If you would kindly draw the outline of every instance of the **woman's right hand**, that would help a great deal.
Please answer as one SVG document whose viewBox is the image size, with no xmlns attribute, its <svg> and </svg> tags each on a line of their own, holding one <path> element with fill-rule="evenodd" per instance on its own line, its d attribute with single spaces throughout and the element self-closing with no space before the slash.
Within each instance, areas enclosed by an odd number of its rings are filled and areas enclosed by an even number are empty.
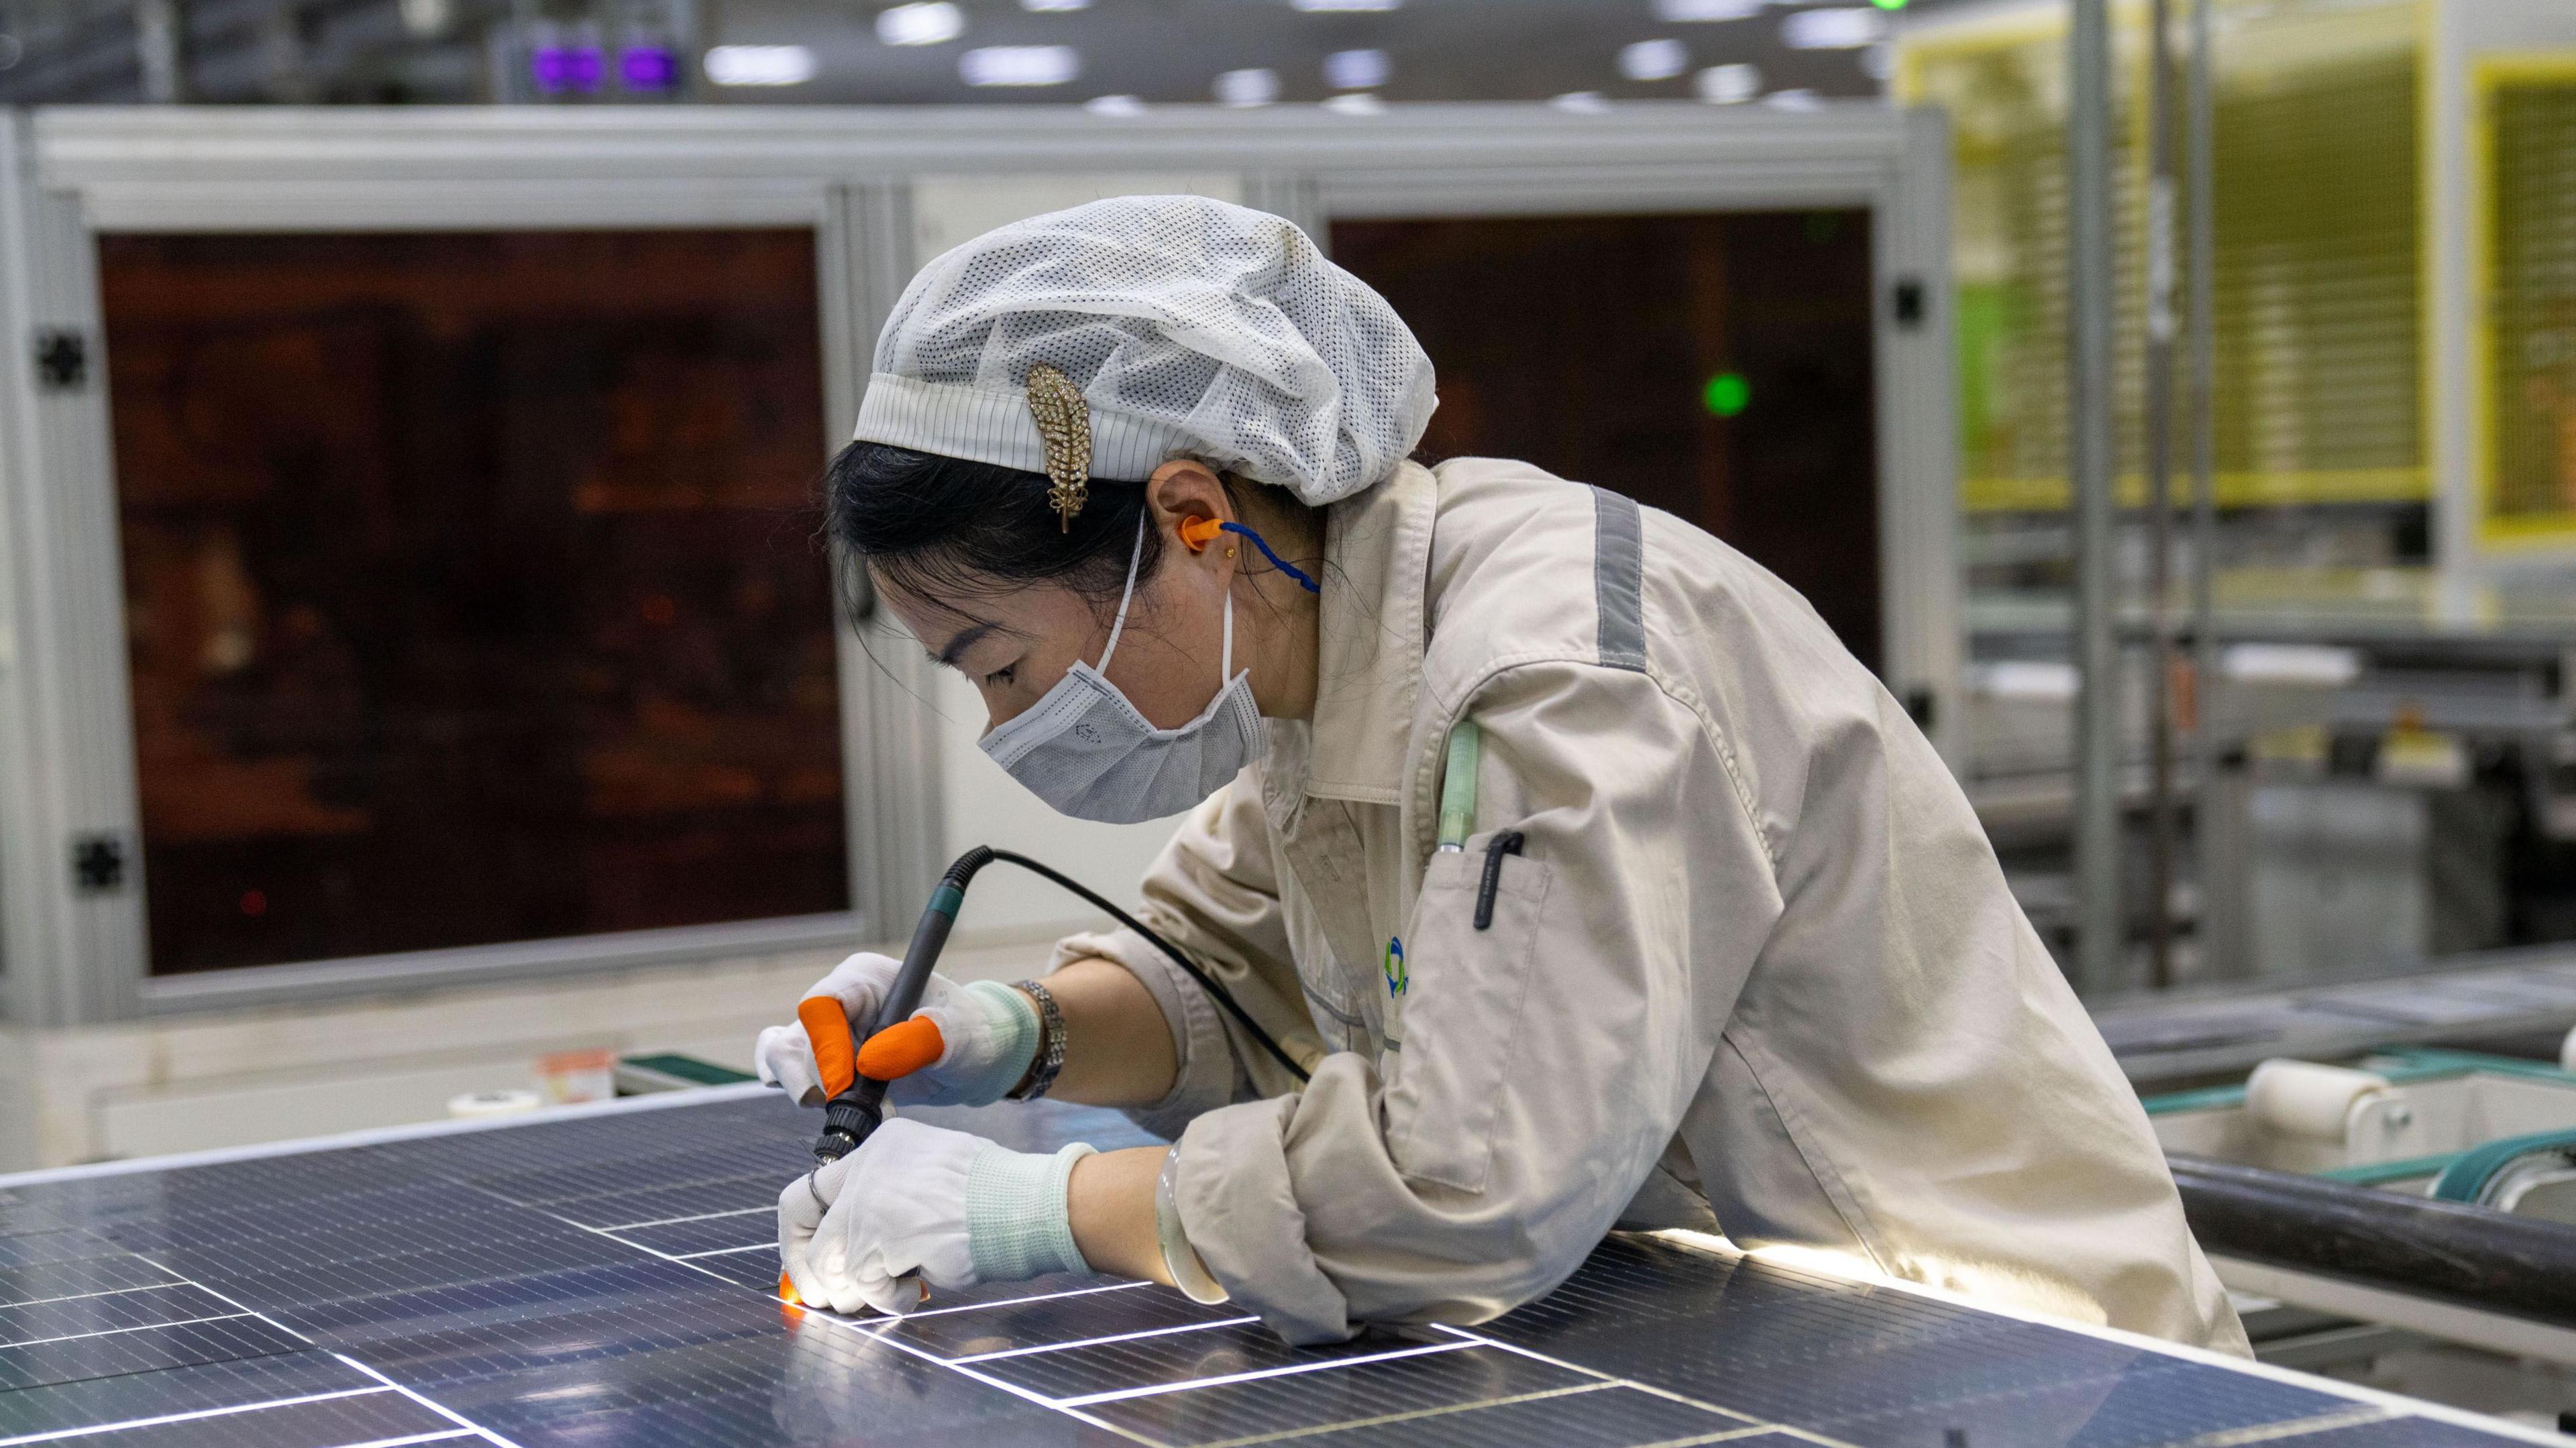
<svg viewBox="0 0 2576 1448">
<path fill-rule="evenodd" d="M 1027 1075 L 1041 1041 L 1036 1008 L 1020 990 L 998 982 L 982 981 L 962 985 L 934 973 L 913 1016 L 937 1025 L 945 1049 L 928 1065 L 891 1084 L 889 1095 L 898 1105 L 980 1105 L 1000 1100 Z M 830 998 L 857 1030 L 874 1018 L 901 968 L 899 960 L 864 951 L 849 957 L 806 992 L 804 999 Z M 755 1053 L 760 1080 L 789 1091 L 804 1106 L 820 1106 L 826 1097 L 812 1045 L 801 1023 L 765 1028 L 757 1039 Z"/>
</svg>

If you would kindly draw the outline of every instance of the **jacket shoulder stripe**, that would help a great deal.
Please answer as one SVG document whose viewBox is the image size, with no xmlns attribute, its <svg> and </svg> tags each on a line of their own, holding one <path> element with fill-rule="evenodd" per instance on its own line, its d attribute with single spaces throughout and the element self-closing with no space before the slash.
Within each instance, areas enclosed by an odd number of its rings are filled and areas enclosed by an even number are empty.
<svg viewBox="0 0 2576 1448">
<path fill-rule="evenodd" d="M 1632 498 L 1595 486 L 1594 492 L 1596 529 L 1594 563 L 1599 662 L 1605 666 L 1643 672 L 1647 664 L 1642 613 L 1642 519 L 1639 505 Z"/>
</svg>

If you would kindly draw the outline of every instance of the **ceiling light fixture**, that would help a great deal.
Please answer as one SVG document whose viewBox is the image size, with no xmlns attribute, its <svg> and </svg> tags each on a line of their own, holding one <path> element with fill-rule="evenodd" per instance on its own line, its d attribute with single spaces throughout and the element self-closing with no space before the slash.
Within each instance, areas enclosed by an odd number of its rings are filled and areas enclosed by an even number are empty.
<svg viewBox="0 0 2576 1448">
<path fill-rule="evenodd" d="M 960 78 L 971 87 L 1044 87 L 1069 83 L 1080 73 L 1080 55 L 1073 47 L 1061 45 L 1004 45 L 974 48 L 961 53 L 958 64 Z"/>
<path fill-rule="evenodd" d="M 733 44 L 713 47 L 705 53 L 703 63 L 706 76 L 715 85 L 729 87 L 771 87 L 799 85 L 811 80 L 819 69 L 813 51 L 802 45 L 755 45 Z"/>
<path fill-rule="evenodd" d="M 944 43 L 958 38 L 966 28 L 963 12 L 950 0 L 916 0 L 916 3 L 901 4 L 880 12 L 875 21 L 876 32 L 881 42 L 891 46 L 922 46 Z"/>
<path fill-rule="evenodd" d="M 1246 68 L 1223 72 L 1215 77 L 1212 87 L 1215 98 L 1222 104 L 1230 107 L 1247 108 L 1268 105 L 1277 99 L 1280 88 L 1279 79 L 1275 71 L 1265 68 Z"/>
<path fill-rule="evenodd" d="M 1096 115 L 1118 117 L 1130 117 L 1144 115 L 1148 107 L 1141 97 L 1131 94 L 1120 93 L 1098 96 L 1084 103 L 1084 110 Z"/>
<path fill-rule="evenodd" d="M 1781 42 L 1792 49 L 1860 49 L 1885 39 L 1887 28 L 1886 16 L 1877 9 L 1866 7 L 1838 7 L 1790 13 L 1781 22 Z"/>
<path fill-rule="evenodd" d="M 1387 109 L 1385 102 L 1375 94 L 1364 92 L 1355 92 L 1334 96 L 1321 103 L 1324 109 L 1346 115 L 1382 115 Z"/>
<path fill-rule="evenodd" d="M 1356 49 L 1335 52 L 1326 56 L 1323 63 L 1323 73 L 1328 86 L 1337 90 L 1368 90 L 1384 85 L 1391 75 L 1391 64 L 1386 51 L 1375 49 Z"/>
<path fill-rule="evenodd" d="M 1681 41 L 1671 39 L 1652 39 L 1623 46 L 1618 55 L 1618 68 L 1621 75 L 1630 81 L 1645 82 L 1667 80 L 1682 74 L 1689 64 L 1688 51 Z"/>
<path fill-rule="evenodd" d="M 1655 0 L 1653 7 L 1656 18 L 1667 23 L 1698 23 L 1734 21 L 1755 17 L 1765 8 L 1765 0 Z"/>
<path fill-rule="evenodd" d="M 1732 63 L 1704 68 L 1695 76 L 1695 90 L 1700 100 L 1713 104 L 1728 105 L 1750 101 L 1760 94 L 1762 77 L 1759 67 L 1750 63 Z"/>
<path fill-rule="evenodd" d="M 1063 12 L 1084 10 L 1090 7 L 1092 0 L 1020 0 L 1021 8 L 1031 12 Z"/>
<path fill-rule="evenodd" d="M 1290 0 L 1292 8 L 1302 12 L 1315 13 L 1350 12 L 1388 12 L 1399 8 L 1403 0 Z"/>
</svg>

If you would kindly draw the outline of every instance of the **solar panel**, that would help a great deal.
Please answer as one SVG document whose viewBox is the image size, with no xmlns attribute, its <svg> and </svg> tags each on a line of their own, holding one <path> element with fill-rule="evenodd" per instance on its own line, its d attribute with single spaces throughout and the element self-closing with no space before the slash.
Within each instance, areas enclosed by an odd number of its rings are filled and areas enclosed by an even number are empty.
<svg viewBox="0 0 2576 1448">
<path fill-rule="evenodd" d="M 773 1211 L 779 1185 L 805 1167 L 815 1117 L 755 1088 L 693 1093 L 507 1125 L 392 1133 L 353 1143 L 0 1179 L 0 1446 L 341 1448 L 419 1443 L 547 1445 L 1026 1444 L 1573 1445 L 2088 1445 L 2284 1442 L 2299 1448 L 2412 1448 L 2516 1441 L 2441 1412 L 2278 1372 L 2256 1371 L 1658 1238 L 1615 1236 L 1549 1298 L 1481 1327 L 1380 1327 L 1346 1344 L 1292 1349 L 1235 1305 L 1202 1306 L 1155 1285 L 1060 1277 L 944 1295 L 906 1319 L 838 1317 L 777 1302 Z M 1106 1148 L 1149 1141 L 1115 1114 L 1047 1104 L 920 1115 L 1031 1148 L 1078 1137 Z"/>
</svg>

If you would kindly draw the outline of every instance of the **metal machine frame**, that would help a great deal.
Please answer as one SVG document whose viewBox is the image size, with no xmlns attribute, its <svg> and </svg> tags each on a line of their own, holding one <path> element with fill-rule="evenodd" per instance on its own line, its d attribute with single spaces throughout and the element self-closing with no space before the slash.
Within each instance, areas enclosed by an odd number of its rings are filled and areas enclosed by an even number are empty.
<svg viewBox="0 0 2576 1448">
<path fill-rule="evenodd" d="M 392 988 L 816 947 L 876 936 L 925 896 L 942 859 L 935 736 L 918 707 L 913 649 L 865 648 L 852 628 L 838 631 L 854 911 L 842 914 L 252 968 L 157 980 L 148 973 L 114 488 L 93 238 L 101 232 L 259 232 L 758 225 L 812 226 L 817 237 L 829 438 L 855 413 L 877 327 L 914 268 L 913 183 L 934 178 L 1055 185 L 1084 175 L 1240 177 L 1243 198 L 1321 232 L 1329 218 L 1625 213 L 1861 206 L 1873 211 L 1886 675 L 1898 695 L 1922 695 L 1945 746 L 1959 716 L 1946 130 L 1938 114 L 1850 104 L 1804 114 L 1670 104 L 1581 116 L 1533 106 L 1417 106 L 1370 118 L 1291 109 L 1252 113 L 1191 108 L 1112 118 L 1064 109 L 61 109 L 0 117 L 0 653 L 0 1001 L 13 1022 L 44 1027 Z"/>
</svg>

